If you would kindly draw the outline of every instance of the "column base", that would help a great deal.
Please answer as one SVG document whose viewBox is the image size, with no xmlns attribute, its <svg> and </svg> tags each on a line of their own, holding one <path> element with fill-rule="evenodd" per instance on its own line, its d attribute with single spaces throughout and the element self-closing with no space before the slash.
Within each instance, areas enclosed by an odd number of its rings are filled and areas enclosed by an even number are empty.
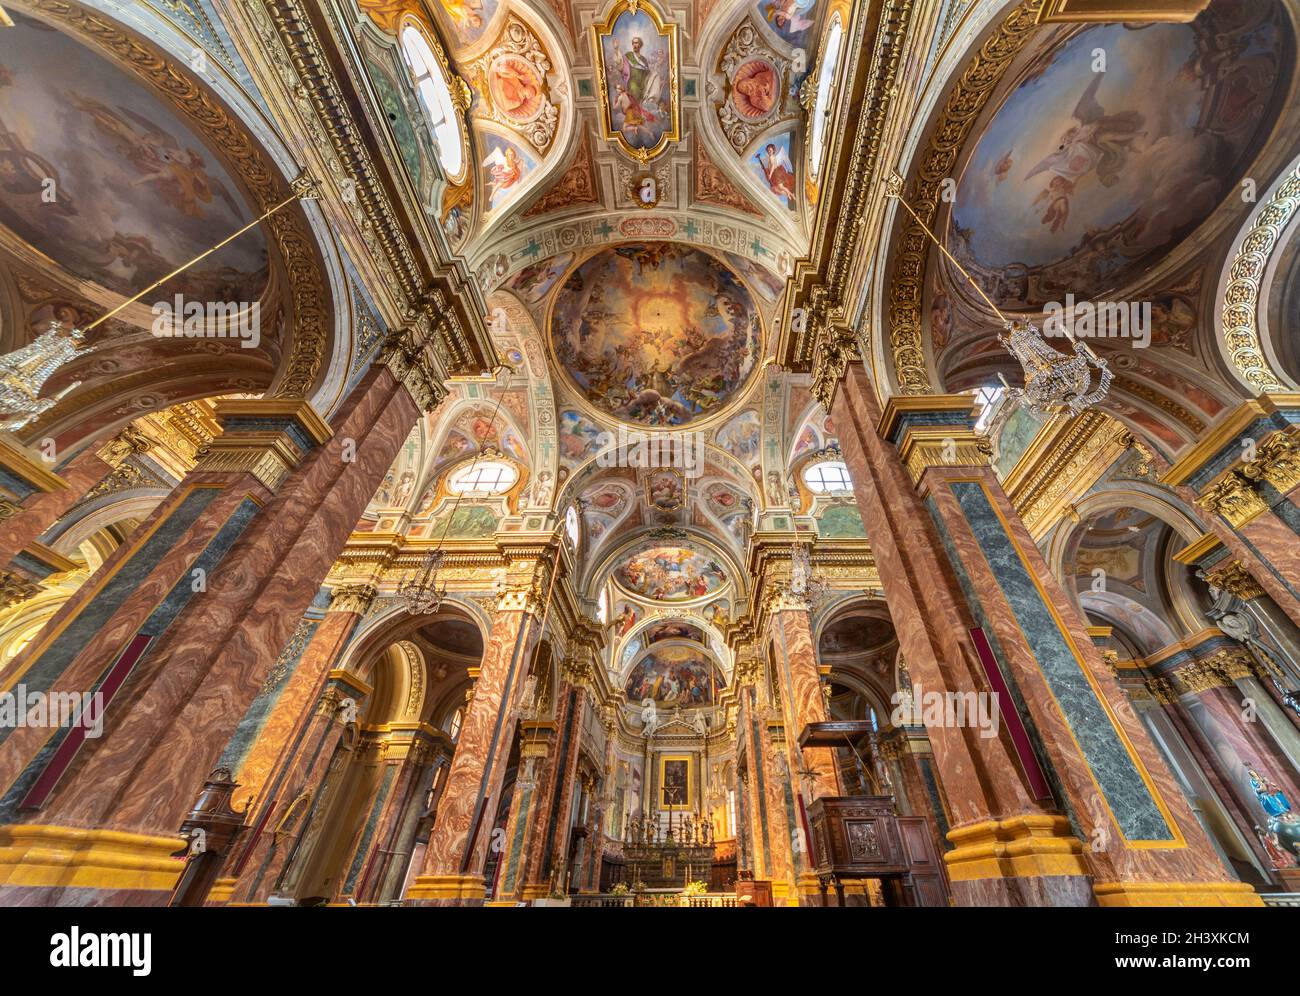
<svg viewBox="0 0 1300 996">
<path fill-rule="evenodd" d="M 1120 882 L 1096 884 L 1094 888 L 1098 904 L 1104 907 L 1262 907 L 1265 903 L 1250 885 L 1240 882 Z"/>
<path fill-rule="evenodd" d="M 16 905 L 44 905 L 43 898 L 54 901 L 53 893 L 68 889 L 93 890 L 97 897 L 93 901 L 100 904 L 108 894 L 118 894 L 123 905 L 136 901 L 121 894 L 154 893 L 142 902 L 153 906 L 166 901 L 184 869 L 184 860 L 171 856 L 185 845 L 184 839 L 109 830 L 91 830 L 48 825 L 16 824 L 0 827 L 0 903 Z"/>
<path fill-rule="evenodd" d="M 232 897 L 239 880 L 233 877 L 218 877 L 208 893 L 207 905 L 226 905 Z"/>
<path fill-rule="evenodd" d="M 520 899 L 529 901 L 548 898 L 550 894 L 549 887 L 544 883 L 530 883 L 524 885 L 520 893 Z"/>
<path fill-rule="evenodd" d="M 441 905 L 480 905 L 486 898 L 486 889 L 481 875 L 423 875 L 417 877 L 408 890 L 405 900 L 415 902 L 435 902 Z"/>
<path fill-rule="evenodd" d="M 1042 814 L 1028 814 L 1001 820 L 992 820 L 953 829 L 946 836 L 956 846 L 944 856 L 954 899 L 958 905 L 1035 906 L 1086 906 L 1094 904 L 1090 877 L 1081 842 L 1074 836 L 1065 817 Z"/>
<path fill-rule="evenodd" d="M 957 881 L 1006 877 L 1087 876 L 1089 872 L 1084 860 L 1082 843 L 1072 834 L 1066 817 L 1033 814 L 996 821 L 987 821 L 953 829 L 946 836 L 956 847 L 944 855 L 950 880 Z"/>
<path fill-rule="evenodd" d="M 822 906 L 819 888 L 819 880 L 814 873 L 805 871 L 797 876 L 796 889 L 796 905 L 803 907 L 818 907 Z"/>
</svg>

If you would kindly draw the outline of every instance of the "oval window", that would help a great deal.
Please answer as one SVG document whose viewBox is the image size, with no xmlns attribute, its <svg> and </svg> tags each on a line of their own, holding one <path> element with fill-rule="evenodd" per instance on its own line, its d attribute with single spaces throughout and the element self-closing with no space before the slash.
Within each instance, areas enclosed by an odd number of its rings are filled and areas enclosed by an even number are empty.
<svg viewBox="0 0 1300 996">
<path fill-rule="evenodd" d="M 409 25 L 402 30 L 401 41 L 403 53 L 412 71 L 414 83 L 424 105 L 438 146 L 440 162 L 449 179 L 456 183 L 463 179 L 465 160 L 461 127 L 457 119 L 456 109 L 446 71 L 422 32 L 416 27 Z"/>
</svg>

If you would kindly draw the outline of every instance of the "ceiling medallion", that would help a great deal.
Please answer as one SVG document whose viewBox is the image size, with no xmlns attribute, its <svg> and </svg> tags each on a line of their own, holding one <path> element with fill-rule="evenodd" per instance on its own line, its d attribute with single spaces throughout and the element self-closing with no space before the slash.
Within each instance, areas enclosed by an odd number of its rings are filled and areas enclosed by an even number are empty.
<svg viewBox="0 0 1300 996">
<path fill-rule="evenodd" d="M 661 15 L 654 6 L 641 0 L 617 0 L 604 21 L 592 24 L 591 33 L 597 88 L 600 99 L 600 125 L 603 139 L 616 141 L 625 154 L 645 164 L 664 152 L 670 143 L 680 140 L 680 118 L 678 26 Z"/>
<path fill-rule="evenodd" d="M 744 281 L 722 262 L 703 250 L 673 242 L 634 242 L 600 249 L 568 271 L 551 303 L 547 323 L 548 338 L 557 367 L 566 373 L 583 405 L 638 428 L 699 428 L 723 416 L 747 388 L 760 365 L 764 339 L 760 311 Z"/>
</svg>

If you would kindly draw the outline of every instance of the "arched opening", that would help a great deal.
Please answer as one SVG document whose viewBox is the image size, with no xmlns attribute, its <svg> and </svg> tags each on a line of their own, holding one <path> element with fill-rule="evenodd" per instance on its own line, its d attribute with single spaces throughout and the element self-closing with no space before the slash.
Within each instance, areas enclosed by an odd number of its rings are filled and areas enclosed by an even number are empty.
<svg viewBox="0 0 1300 996">
<path fill-rule="evenodd" d="M 357 659 L 355 673 L 365 692 L 352 719 L 345 717 L 336 738 L 326 774 L 313 801 L 300 855 L 295 855 L 288 873 L 296 900 L 307 905 L 338 901 L 382 903 L 399 899 L 410 869 L 427 841 L 438 798 L 460 732 L 469 680 L 465 670 L 480 663 L 483 645 L 478 626 L 462 615 L 444 614 L 432 620 L 409 620 Z"/>
</svg>

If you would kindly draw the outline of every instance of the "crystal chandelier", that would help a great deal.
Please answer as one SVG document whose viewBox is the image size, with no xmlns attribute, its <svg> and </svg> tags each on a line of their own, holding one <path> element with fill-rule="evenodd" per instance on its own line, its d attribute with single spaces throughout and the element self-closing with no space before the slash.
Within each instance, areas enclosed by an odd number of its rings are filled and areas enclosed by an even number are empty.
<svg viewBox="0 0 1300 996">
<path fill-rule="evenodd" d="M 1106 361 L 1097 356 L 1089 346 L 1067 335 L 1073 351 L 1066 355 L 1047 343 L 1037 326 L 1029 322 L 1008 320 L 1003 324 L 1006 331 L 998 336 L 999 341 L 1020 363 L 1024 371 L 1024 388 L 1014 388 L 1007 384 L 1007 396 L 1010 401 L 1021 400 L 1036 414 L 1051 415 L 1067 412 L 1074 416 L 1103 400 L 1107 395 L 1113 374 Z M 1094 369 L 1099 375 L 1094 383 Z"/>
<path fill-rule="evenodd" d="M 423 615 L 437 612 L 447 595 L 446 584 L 439 585 L 438 573 L 443 561 L 444 555 L 441 549 L 426 551 L 419 569 L 398 586 L 396 593 L 408 612 L 413 615 Z"/>
<path fill-rule="evenodd" d="M 84 340 L 84 333 L 76 327 L 65 331 L 60 322 L 50 322 L 49 328 L 31 343 L 0 358 L 0 428 L 16 430 L 29 424 L 50 408 L 79 382 L 69 385 L 58 396 L 47 398 L 41 396 L 44 384 L 53 373 L 78 353 Z"/>
<path fill-rule="evenodd" d="M 886 196 L 896 199 L 999 319 L 1005 331 L 998 335 L 998 340 L 1021 365 L 1024 375 L 1024 388 L 1007 387 L 1008 401 L 1022 401 L 1036 414 L 1078 414 L 1105 399 L 1114 376 L 1106 361 L 1097 356 L 1089 346 L 1074 339 L 1067 331 L 1064 335 L 1071 347 L 1070 353 L 1063 353 L 1049 344 L 1037 326 L 1027 321 L 1010 319 L 996 306 L 983 289 L 935 235 L 903 196 L 904 179 L 895 171 L 886 182 Z"/>
</svg>

